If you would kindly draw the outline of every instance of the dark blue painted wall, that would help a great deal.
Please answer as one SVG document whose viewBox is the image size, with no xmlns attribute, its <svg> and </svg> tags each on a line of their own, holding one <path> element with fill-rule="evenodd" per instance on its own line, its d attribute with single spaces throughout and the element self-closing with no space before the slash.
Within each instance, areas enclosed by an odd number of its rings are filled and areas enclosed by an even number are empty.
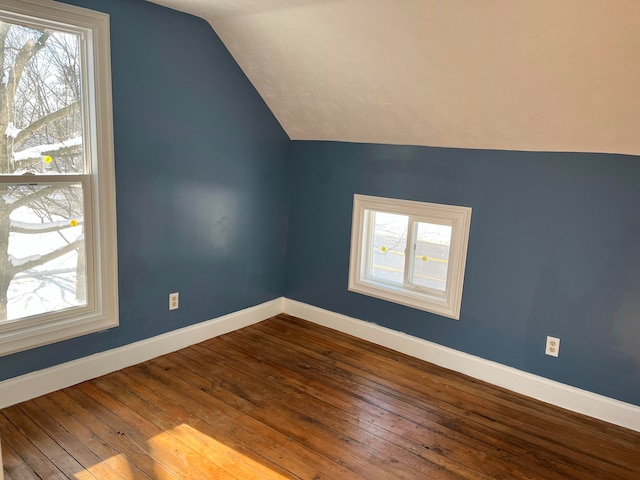
<svg viewBox="0 0 640 480">
<path fill-rule="evenodd" d="M 640 406 L 640 158 L 618 155 L 512 152 L 320 142 L 292 142 L 290 161 L 290 205 L 286 297 L 359 318 L 529 372 Z M 353 193 L 473 207 L 461 316 L 457 321 L 346 291 Z M 562 338 L 559 359 L 543 355 L 546 334 Z"/>
<path fill-rule="evenodd" d="M 0 380 L 119 346 L 265 302 L 282 295 L 284 282 L 288 137 L 206 21 L 139 0 L 69 0 L 73 4 L 109 13 L 111 18 L 112 66 L 116 170 L 120 313 L 119 328 L 0 358 Z M 168 293 L 180 291 L 180 310 L 168 312 Z"/>
</svg>

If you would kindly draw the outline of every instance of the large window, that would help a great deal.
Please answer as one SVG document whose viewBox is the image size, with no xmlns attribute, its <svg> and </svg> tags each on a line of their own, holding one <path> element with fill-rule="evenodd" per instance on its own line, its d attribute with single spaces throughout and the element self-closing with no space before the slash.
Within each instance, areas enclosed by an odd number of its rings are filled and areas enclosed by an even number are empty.
<svg viewBox="0 0 640 480">
<path fill-rule="evenodd" d="M 107 15 L 46 0 L 3 0 L 0 6 L 0 354 L 5 354 L 116 326 L 118 322 L 115 226 L 115 201 L 110 66 L 109 20 Z"/>
<path fill-rule="evenodd" d="M 471 208 L 358 195 L 354 195 L 354 200 L 349 281 L 349 290 L 454 318 L 459 320 L 471 213 Z"/>
</svg>

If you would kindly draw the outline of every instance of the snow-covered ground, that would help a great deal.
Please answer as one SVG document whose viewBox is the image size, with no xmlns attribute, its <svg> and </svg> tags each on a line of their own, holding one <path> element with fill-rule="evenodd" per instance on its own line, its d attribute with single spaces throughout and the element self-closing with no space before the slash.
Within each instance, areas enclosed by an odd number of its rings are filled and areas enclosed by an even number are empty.
<svg viewBox="0 0 640 480">
<path fill-rule="evenodd" d="M 9 320 L 60 310 L 79 305 L 76 295 L 77 252 L 73 251 L 44 264 L 18 274 L 11 282 L 8 293 L 7 316 Z M 18 266 L 64 246 L 68 243 L 75 241 L 82 233 L 82 225 L 72 226 L 57 231 L 42 233 L 11 233 L 9 241 L 9 254 L 13 265 Z M 70 220 L 61 218 L 46 224 L 40 223 L 40 219 L 29 209 L 23 207 L 14 211 L 11 216 L 12 225 L 36 232 L 54 226 L 61 227 L 69 224 Z"/>
</svg>

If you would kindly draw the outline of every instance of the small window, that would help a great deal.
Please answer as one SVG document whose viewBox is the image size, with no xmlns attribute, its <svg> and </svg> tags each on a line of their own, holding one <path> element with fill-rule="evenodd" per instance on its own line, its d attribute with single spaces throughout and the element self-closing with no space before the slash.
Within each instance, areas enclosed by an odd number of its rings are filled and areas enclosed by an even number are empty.
<svg viewBox="0 0 640 480">
<path fill-rule="evenodd" d="M 459 320 L 471 214 L 471 208 L 359 195 L 355 195 L 354 200 L 349 278 L 349 290 L 453 318 Z"/>
<path fill-rule="evenodd" d="M 115 178 L 112 128 L 109 17 L 105 14 L 51 1 L 4 0 L 0 6 L 0 233 L 0 356 L 115 326 L 118 322 L 115 210 Z"/>
</svg>

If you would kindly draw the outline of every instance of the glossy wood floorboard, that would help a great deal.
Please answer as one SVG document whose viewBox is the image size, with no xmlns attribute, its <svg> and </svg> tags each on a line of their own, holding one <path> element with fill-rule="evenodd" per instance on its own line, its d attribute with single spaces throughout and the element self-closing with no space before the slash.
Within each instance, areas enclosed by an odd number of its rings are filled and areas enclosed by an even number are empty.
<svg viewBox="0 0 640 480">
<path fill-rule="evenodd" d="M 4 479 L 228 479 L 232 480 L 319 479 L 357 480 L 414 479 L 640 479 L 640 434 L 560 409 L 284 314 L 192 347 L 0 411 Z"/>
</svg>

